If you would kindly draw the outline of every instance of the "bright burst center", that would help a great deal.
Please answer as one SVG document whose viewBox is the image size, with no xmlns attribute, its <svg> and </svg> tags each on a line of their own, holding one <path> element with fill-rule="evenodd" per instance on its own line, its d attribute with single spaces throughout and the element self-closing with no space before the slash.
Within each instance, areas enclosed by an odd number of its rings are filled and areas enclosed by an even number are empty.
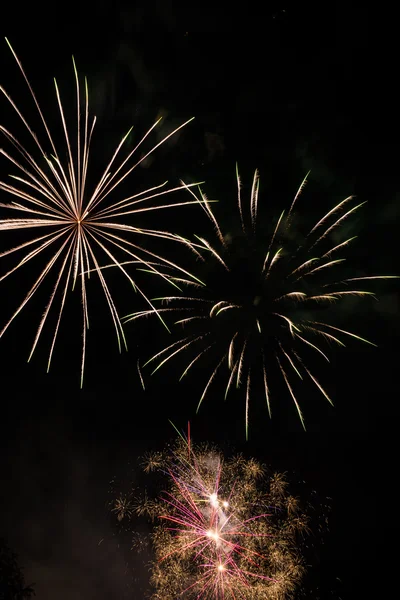
<svg viewBox="0 0 400 600">
<path fill-rule="evenodd" d="M 215 542 L 219 541 L 220 537 L 219 533 L 215 530 L 216 531 L 210 530 L 208 530 L 206 535 L 208 536 L 206 537 L 212 538 Z"/>
<path fill-rule="evenodd" d="M 212 493 L 210 496 L 210 504 L 215 508 L 219 507 L 218 506 L 218 498 L 216 493 Z"/>
</svg>

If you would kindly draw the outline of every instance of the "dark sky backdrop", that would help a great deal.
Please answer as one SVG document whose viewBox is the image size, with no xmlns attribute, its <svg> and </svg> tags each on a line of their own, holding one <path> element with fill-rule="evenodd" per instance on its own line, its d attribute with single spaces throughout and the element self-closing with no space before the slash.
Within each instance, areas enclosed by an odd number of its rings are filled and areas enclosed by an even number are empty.
<svg viewBox="0 0 400 600">
<path fill-rule="evenodd" d="M 289 398 L 275 398 L 275 419 L 270 422 L 265 411 L 256 406 L 247 445 L 244 441 L 243 406 L 210 397 L 197 417 L 194 412 L 199 394 L 195 379 L 179 386 L 169 369 L 147 383 L 143 394 L 136 372 L 137 356 L 148 357 L 160 333 L 153 327 L 150 335 L 127 328 L 130 352 L 119 357 L 106 314 L 94 305 L 84 389 L 79 391 L 79 324 L 71 313 L 48 376 L 44 349 L 39 349 L 30 365 L 25 363 L 35 324 L 45 305 L 33 303 L 1 340 L 0 531 L 19 555 L 27 583 L 35 580 L 38 600 L 142 598 L 147 578 L 145 558 L 134 555 L 106 511 L 110 481 L 116 473 L 121 481 L 137 478 L 137 459 L 145 450 L 160 448 L 174 437 L 168 418 L 183 429 L 190 418 L 195 437 L 235 447 L 303 480 L 322 497 L 332 497 L 331 531 L 315 558 L 303 593 L 310 598 L 372 597 L 373 589 L 382 597 L 393 587 L 388 540 L 398 538 L 396 515 L 399 334 L 399 284 L 380 284 L 380 303 L 353 304 L 344 317 L 379 344 L 378 350 L 354 344 L 333 358 L 323 380 L 335 401 L 335 409 L 306 391 L 302 400 L 309 432 L 302 432 Z M 72 89 L 72 52 L 80 72 L 88 75 L 92 106 L 100 121 L 92 149 L 93 169 L 99 168 L 131 124 L 143 132 L 161 113 L 172 126 L 194 115 L 196 119 L 175 142 L 168 144 L 131 180 L 132 186 L 149 186 L 164 180 L 204 181 L 207 194 L 230 203 L 235 214 L 234 162 L 238 160 L 243 180 L 250 182 L 254 168 L 260 168 L 262 198 L 271 205 L 272 216 L 287 206 L 304 174 L 312 168 L 311 180 L 301 200 L 301 214 L 310 219 L 351 193 L 369 202 L 354 222 L 360 238 L 354 251 L 356 266 L 365 265 L 373 273 L 398 273 L 399 178 L 398 55 L 390 15 L 373 8 L 357 10 L 340 3 L 318 9 L 306 3 L 294 10 L 282 3 L 270 3 L 263 14 L 237 15 L 218 9 L 176 13 L 172 2 L 131 3 L 122 8 L 99 3 L 93 11 L 54 6 L 48 13 L 32 7 L 23 16 L 12 6 L 0 29 L 11 41 L 48 114 L 56 108 L 51 77 L 56 76 L 63 93 Z M 5 41 L 0 49 L 1 83 L 23 102 L 30 101 Z M 2 322 L 9 316 L 21 279 L 0 284 Z M 173 213 L 165 222 L 178 231 L 197 221 Z M 3 98 L 1 102 L 1 124 L 12 118 Z M 2 178 L 9 172 L 4 160 L 0 164 Z M 121 303 L 131 307 L 121 288 Z"/>
</svg>

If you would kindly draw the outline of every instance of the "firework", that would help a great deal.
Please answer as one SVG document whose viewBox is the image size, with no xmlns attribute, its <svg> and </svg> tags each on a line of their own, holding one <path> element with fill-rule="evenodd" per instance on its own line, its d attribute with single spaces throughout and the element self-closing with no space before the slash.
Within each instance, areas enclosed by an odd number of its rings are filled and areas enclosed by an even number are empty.
<svg viewBox="0 0 400 600">
<path fill-rule="evenodd" d="M 44 265 L 38 267 L 38 276 L 15 311 L 0 331 L 0 338 L 44 282 L 51 280 L 52 290 L 38 327 L 29 358 L 33 355 L 51 310 L 56 315 L 48 361 L 49 368 L 69 290 L 79 283 L 81 288 L 82 320 L 82 337 L 81 384 L 83 377 L 89 316 L 87 294 L 87 282 L 92 272 L 98 277 L 110 312 L 120 349 L 126 343 L 117 308 L 102 269 L 105 261 L 117 268 L 139 294 L 152 306 L 146 295 L 127 270 L 127 264 L 138 264 L 155 273 L 159 273 L 158 264 L 169 264 L 167 259 L 144 248 L 140 243 L 141 239 L 154 237 L 177 241 L 183 240 L 166 231 L 139 228 L 129 223 L 129 219 L 144 212 L 188 204 L 193 202 L 165 202 L 165 195 L 180 190 L 183 186 L 167 189 L 165 183 L 124 198 L 116 199 L 117 188 L 154 150 L 185 126 L 186 122 L 167 135 L 147 152 L 142 150 L 143 144 L 160 120 L 153 125 L 131 151 L 121 157 L 130 130 L 123 138 L 113 153 L 98 183 L 89 191 L 87 183 L 90 151 L 96 119 L 90 116 L 87 80 L 83 92 L 76 68 L 73 61 L 76 90 L 76 127 L 69 130 L 57 82 L 55 89 L 64 147 L 57 147 L 36 96 L 17 56 L 7 41 L 30 92 L 43 132 L 42 139 L 33 129 L 18 106 L 4 88 L 0 88 L 32 142 L 32 151 L 4 126 L 0 126 L 1 133 L 10 147 L 10 152 L 0 147 L 0 154 L 5 157 L 16 172 L 9 183 L 0 180 L 0 189 L 18 200 L 7 204 L 1 203 L 0 207 L 13 211 L 16 218 L 0 219 L 0 232 L 14 232 L 18 230 L 29 235 L 23 242 L 0 254 L 11 259 L 12 263 L 1 277 L 0 281 L 22 271 L 24 267 L 33 268 L 39 258 L 43 257 Z M 135 158 L 140 149 L 141 155 Z"/>
<path fill-rule="evenodd" d="M 267 476 L 266 469 L 254 459 L 248 460 L 241 456 L 226 460 L 216 448 L 205 445 L 196 447 L 181 438 L 169 453 L 165 453 L 163 463 L 158 469 L 166 482 L 165 491 L 151 503 L 150 511 L 137 509 L 137 514 L 149 516 L 154 525 L 151 541 L 155 557 L 151 570 L 151 582 L 155 590 L 152 598 L 167 600 L 179 597 L 216 600 L 241 599 L 246 600 L 287 598 L 291 596 L 302 579 L 304 566 L 298 542 L 307 529 L 307 517 L 300 507 L 300 502 L 290 495 L 281 475 Z M 146 497 L 144 507 L 149 503 Z"/>
<path fill-rule="evenodd" d="M 132 516 L 134 509 L 134 504 L 133 506 L 131 495 L 122 494 L 113 501 L 112 505 L 111 512 L 116 514 L 118 521 L 120 522 L 124 519 L 129 518 Z"/>
<path fill-rule="evenodd" d="M 355 238 L 338 238 L 342 225 L 362 206 L 351 197 L 345 198 L 315 223 L 299 244 L 294 209 L 306 182 L 305 177 L 286 215 L 284 211 L 269 230 L 269 223 L 258 217 L 259 177 L 255 172 L 247 211 L 242 199 L 241 184 L 237 171 L 238 207 L 240 228 L 237 236 L 223 231 L 205 195 L 200 191 L 201 205 L 213 225 L 215 241 L 198 237 L 191 247 L 196 255 L 198 273 L 204 266 L 201 278 L 205 285 L 186 280 L 191 286 L 190 293 L 153 299 L 168 305 L 160 310 L 162 314 L 174 317 L 182 332 L 175 341 L 154 355 L 146 364 L 156 365 L 153 373 L 173 358 L 188 357 L 180 379 L 196 368 L 209 371 L 198 405 L 198 410 L 218 373 L 227 367 L 225 398 L 232 387 L 244 389 L 246 438 L 248 434 L 249 406 L 252 389 L 262 390 L 271 417 L 270 386 L 271 373 L 277 372 L 293 401 L 304 428 L 304 417 L 295 391 L 296 381 L 307 377 L 330 404 L 331 399 L 308 366 L 307 353 L 329 362 L 326 347 L 332 344 L 345 347 L 345 341 L 351 339 L 374 345 L 356 333 L 337 327 L 334 320 L 325 319 L 325 315 L 333 314 L 332 307 L 349 298 L 373 297 L 372 292 L 360 289 L 359 284 L 392 277 L 388 276 L 341 277 L 338 268 L 345 260 L 342 254 Z M 147 316 L 151 313 L 147 310 L 127 315 L 126 322 Z"/>
</svg>

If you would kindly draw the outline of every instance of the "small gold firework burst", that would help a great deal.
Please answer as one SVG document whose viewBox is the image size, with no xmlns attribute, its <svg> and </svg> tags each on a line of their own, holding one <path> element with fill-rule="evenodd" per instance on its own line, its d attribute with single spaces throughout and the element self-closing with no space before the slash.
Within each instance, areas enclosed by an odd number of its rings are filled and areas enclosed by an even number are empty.
<svg viewBox="0 0 400 600">
<path fill-rule="evenodd" d="M 158 469 L 162 466 L 164 460 L 163 453 L 159 452 L 149 452 L 144 455 L 142 461 L 140 463 L 145 473 L 149 473 Z"/>
<path fill-rule="evenodd" d="M 132 500 L 132 497 L 129 495 L 121 495 L 113 501 L 113 506 L 111 512 L 115 513 L 119 522 L 126 518 L 130 519 L 133 513 L 134 507 Z"/>
</svg>

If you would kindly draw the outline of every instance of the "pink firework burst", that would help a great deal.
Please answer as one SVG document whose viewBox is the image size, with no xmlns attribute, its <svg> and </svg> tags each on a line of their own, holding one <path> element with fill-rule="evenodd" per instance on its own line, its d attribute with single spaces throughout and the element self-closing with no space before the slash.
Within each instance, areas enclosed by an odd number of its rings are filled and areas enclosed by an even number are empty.
<svg viewBox="0 0 400 600">
<path fill-rule="evenodd" d="M 297 545 L 298 533 L 307 529 L 307 518 L 300 508 L 300 504 L 288 492 L 286 482 L 281 475 L 267 475 L 263 466 L 253 459 L 249 460 L 239 456 L 227 461 L 216 448 L 205 445 L 193 448 L 187 440 L 180 439 L 171 452 L 165 455 L 159 470 L 167 478 L 167 486 L 155 501 L 144 500 L 149 510 L 138 509 L 137 513 L 141 515 L 145 512 L 155 524 L 152 537 L 155 558 L 152 568 L 151 582 L 155 589 L 152 599 L 190 598 L 226 600 L 230 599 L 285 598 L 290 597 L 302 579 L 304 568 L 302 557 Z"/>
</svg>

